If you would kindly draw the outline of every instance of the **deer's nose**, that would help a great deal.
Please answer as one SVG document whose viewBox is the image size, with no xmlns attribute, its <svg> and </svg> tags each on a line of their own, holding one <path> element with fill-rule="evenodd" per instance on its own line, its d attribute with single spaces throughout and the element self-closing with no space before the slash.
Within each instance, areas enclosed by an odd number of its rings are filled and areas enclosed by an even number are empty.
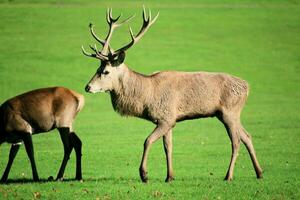
<svg viewBox="0 0 300 200">
<path fill-rule="evenodd" d="M 85 87 L 85 91 L 87 92 L 90 92 L 91 87 L 88 85 Z"/>
</svg>

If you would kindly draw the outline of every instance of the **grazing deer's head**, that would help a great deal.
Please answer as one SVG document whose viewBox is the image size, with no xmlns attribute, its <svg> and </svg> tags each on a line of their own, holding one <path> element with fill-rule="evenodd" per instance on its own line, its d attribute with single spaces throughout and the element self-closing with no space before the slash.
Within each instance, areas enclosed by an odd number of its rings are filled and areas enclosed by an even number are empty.
<svg viewBox="0 0 300 200">
<path fill-rule="evenodd" d="M 131 39 L 132 39 L 130 43 L 126 45 L 115 51 L 110 47 L 110 41 L 114 30 L 130 20 L 135 16 L 133 15 L 120 23 L 117 23 L 121 15 L 116 18 L 112 18 L 112 9 L 107 9 L 106 19 L 109 26 L 109 30 L 107 36 L 104 40 L 100 39 L 94 32 L 92 23 L 89 26 L 92 36 L 104 47 L 99 52 L 96 46 L 90 46 L 91 50 L 95 53 L 90 54 L 85 51 L 82 46 L 82 51 L 84 55 L 95 58 L 100 59 L 101 63 L 95 74 L 89 82 L 85 88 L 86 92 L 90 92 L 93 93 L 111 91 L 113 90 L 115 84 L 117 84 L 119 78 L 122 74 L 122 66 L 125 59 L 125 51 L 139 41 L 151 25 L 155 22 L 158 17 L 159 13 L 155 16 L 153 20 L 151 18 L 151 12 L 149 9 L 148 17 L 146 16 L 145 7 L 143 7 L 143 24 L 139 32 L 135 37 L 131 28 L 129 28 L 130 32 Z"/>
</svg>

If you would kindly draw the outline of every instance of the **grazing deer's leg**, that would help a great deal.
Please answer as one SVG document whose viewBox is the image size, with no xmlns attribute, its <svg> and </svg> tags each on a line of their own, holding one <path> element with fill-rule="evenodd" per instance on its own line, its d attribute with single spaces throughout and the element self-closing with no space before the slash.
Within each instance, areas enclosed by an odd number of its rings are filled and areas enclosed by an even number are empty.
<svg viewBox="0 0 300 200">
<path fill-rule="evenodd" d="M 81 164 L 82 148 L 82 143 L 78 136 L 74 133 L 76 132 L 71 132 L 70 136 L 70 140 L 72 144 L 72 145 L 74 148 L 76 155 L 76 175 L 75 179 L 78 180 L 82 180 L 82 175 Z"/>
<path fill-rule="evenodd" d="M 165 153 L 166 154 L 167 166 L 167 177 L 165 181 L 166 182 L 171 182 L 174 178 L 172 162 L 172 129 L 170 129 L 163 137 L 163 141 Z"/>
<path fill-rule="evenodd" d="M 30 161 L 32 169 L 33 179 L 34 181 L 38 181 L 39 179 L 36 167 L 34 156 L 34 150 L 32 141 L 32 137 L 30 133 L 24 133 L 23 139 L 22 137 L 25 147 L 26 151 Z"/>
<path fill-rule="evenodd" d="M 224 112 L 220 119 L 223 123 L 226 129 L 231 141 L 232 151 L 231 159 L 227 173 L 224 179 L 229 181 L 233 179 L 233 175 L 234 167 L 238 154 L 240 147 L 240 135 L 238 127 L 239 121 L 237 117 L 233 114 L 224 114 Z"/>
<path fill-rule="evenodd" d="M 242 141 L 245 145 L 249 153 L 255 170 L 257 177 L 258 178 L 262 178 L 262 170 L 256 157 L 256 155 L 252 142 L 251 137 L 247 132 L 241 125 L 241 132 L 240 130 L 241 135 L 241 139 Z"/>
<path fill-rule="evenodd" d="M 5 142 L 5 141 L 4 137 L 0 137 L 0 145 Z"/>
<path fill-rule="evenodd" d="M 167 125 L 163 124 L 158 124 L 150 136 L 148 136 L 144 143 L 144 148 L 143 155 L 141 163 L 139 170 L 141 179 L 143 182 L 147 182 L 148 181 L 147 174 L 147 160 L 149 151 L 152 144 L 169 131 L 171 127 Z"/>
<path fill-rule="evenodd" d="M 56 180 L 62 180 L 63 178 L 64 173 L 66 165 L 69 159 L 72 149 L 72 144 L 70 142 L 70 133 L 69 128 L 60 128 L 58 129 L 61 137 L 62 143 L 63 141 L 64 151 L 64 155 L 62 163 L 57 176 Z"/>
<path fill-rule="evenodd" d="M 20 145 L 18 144 L 12 144 L 11 147 L 9 155 L 9 159 L 5 170 L 1 179 L 0 182 L 2 182 L 2 183 L 7 181 L 8 176 L 13 162 L 16 155 L 20 147 Z"/>
<path fill-rule="evenodd" d="M 230 134 L 232 149 L 232 154 L 230 163 L 229 168 L 225 177 L 225 180 L 231 181 L 233 179 L 233 175 L 234 167 L 238 154 L 238 152 L 240 148 L 240 139 L 238 133 L 233 129 L 229 129 L 228 135 L 229 134 Z"/>
</svg>

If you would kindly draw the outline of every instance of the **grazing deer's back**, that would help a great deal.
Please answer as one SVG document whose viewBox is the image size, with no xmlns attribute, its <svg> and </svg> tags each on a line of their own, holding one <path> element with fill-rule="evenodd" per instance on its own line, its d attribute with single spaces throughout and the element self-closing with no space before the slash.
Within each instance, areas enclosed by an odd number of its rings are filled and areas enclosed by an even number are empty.
<svg viewBox="0 0 300 200">
<path fill-rule="evenodd" d="M 84 99 L 83 95 L 69 89 L 61 87 L 56 87 L 55 90 L 53 98 L 54 98 L 53 103 L 53 114 L 56 116 L 58 116 L 63 113 L 69 113 L 73 117 L 83 108 L 84 104 Z"/>
<path fill-rule="evenodd" d="M 73 91 L 66 88 L 60 87 L 54 87 L 52 88 L 46 88 L 34 90 L 17 96 L 12 98 L 8 100 L 1 106 L 3 111 L 1 115 L 1 121 L 6 121 L 4 123 L 6 127 L 5 128 L 7 131 L 11 131 L 24 129 L 24 123 L 27 127 L 29 126 L 33 133 L 43 132 L 48 131 L 56 127 L 57 122 L 62 119 L 66 120 L 71 122 L 78 111 L 83 107 L 84 103 L 83 96 Z"/>
</svg>

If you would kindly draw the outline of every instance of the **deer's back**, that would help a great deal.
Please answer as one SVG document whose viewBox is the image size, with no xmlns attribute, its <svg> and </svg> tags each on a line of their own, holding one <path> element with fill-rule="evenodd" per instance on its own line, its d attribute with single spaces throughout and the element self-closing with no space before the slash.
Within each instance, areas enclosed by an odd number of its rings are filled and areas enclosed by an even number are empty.
<svg viewBox="0 0 300 200">
<path fill-rule="evenodd" d="M 2 113 L 1 114 L 1 120 L 5 127 L 5 131 L 8 132 L 18 131 L 22 132 L 26 131 L 27 132 L 34 133 L 45 132 L 57 127 L 68 126 L 72 124 L 73 119 L 78 111 L 82 108 L 83 104 L 83 96 L 73 91 L 66 88 L 60 87 L 54 87 L 52 88 L 46 88 L 34 90 L 17 96 L 12 98 L 8 100 L 3 104 L 1 106 Z"/>
<path fill-rule="evenodd" d="M 157 118 L 166 118 L 164 117 L 176 118 L 177 121 L 202 117 L 214 116 L 216 112 L 221 111 L 224 109 L 242 109 L 248 94 L 248 86 L 247 82 L 234 76 L 222 73 L 196 72 L 192 73 L 188 72 L 169 72 L 163 72 L 152 75 L 157 85 L 155 92 L 155 103 L 153 107 L 154 113 L 158 114 Z"/>
</svg>

